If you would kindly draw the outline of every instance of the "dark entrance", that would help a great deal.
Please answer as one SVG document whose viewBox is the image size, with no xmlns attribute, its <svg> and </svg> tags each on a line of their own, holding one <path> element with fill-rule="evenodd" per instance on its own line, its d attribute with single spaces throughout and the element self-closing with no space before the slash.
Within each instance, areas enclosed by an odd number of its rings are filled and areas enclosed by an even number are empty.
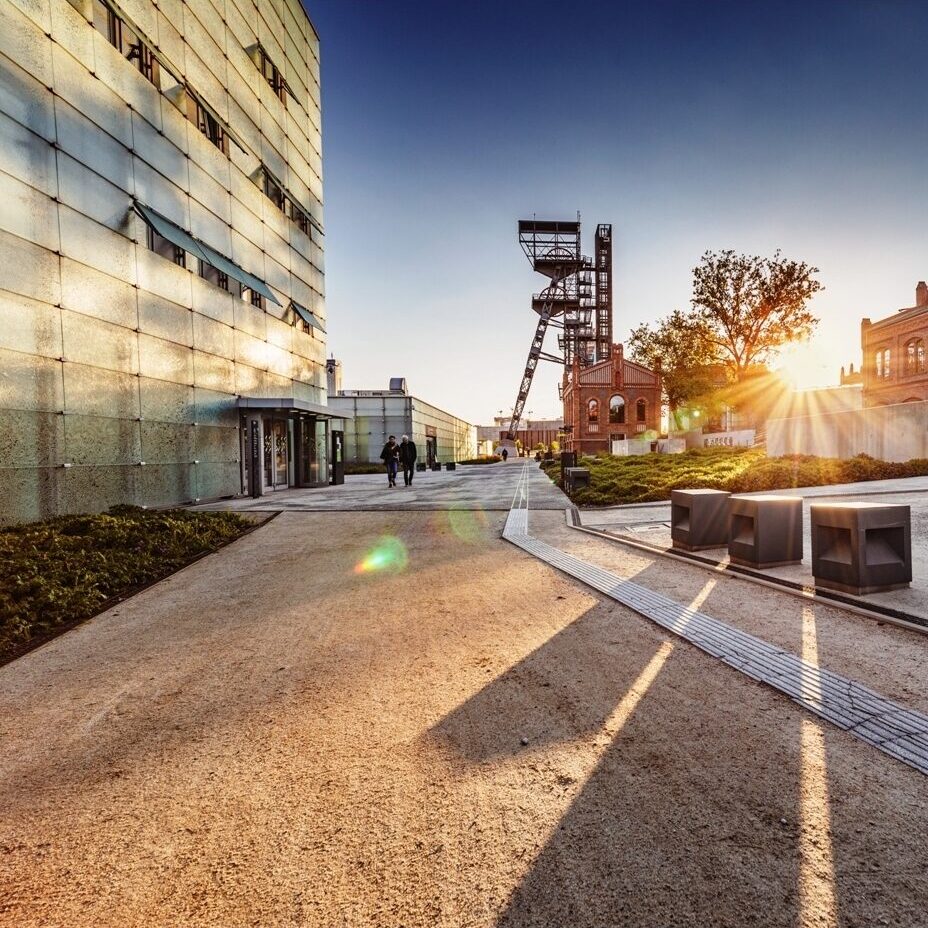
<svg viewBox="0 0 928 928">
<path fill-rule="evenodd" d="M 333 430 L 331 434 L 332 435 L 331 458 L 331 483 L 334 485 L 344 484 L 344 432 L 340 430 Z"/>
</svg>

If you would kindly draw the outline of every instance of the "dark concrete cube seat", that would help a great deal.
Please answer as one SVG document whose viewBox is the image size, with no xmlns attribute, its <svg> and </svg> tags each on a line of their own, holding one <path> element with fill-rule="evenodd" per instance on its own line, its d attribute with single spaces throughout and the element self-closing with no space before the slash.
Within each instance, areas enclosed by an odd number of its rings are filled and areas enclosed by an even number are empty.
<svg viewBox="0 0 928 928">
<path fill-rule="evenodd" d="M 568 491 L 572 491 L 581 487 L 588 487 L 590 484 L 590 472 L 588 468 L 576 467 L 567 467 L 564 472 Z"/>
<path fill-rule="evenodd" d="M 709 489 L 671 490 L 671 533 L 673 547 L 691 551 L 727 546 L 729 537 L 728 492 Z"/>
<path fill-rule="evenodd" d="M 431 466 L 431 469 L 434 473 L 434 471 L 440 471 L 441 469 L 441 464 L 438 462 L 433 462 Z"/>
<path fill-rule="evenodd" d="M 426 471 L 427 467 L 426 463 L 422 462 L 416 462 L 416 472 L 422 472 Z"/>
<path fill-rule="evenodd" d="M 456 463 L 454 462 L 446 462 L 445 467 L 446 471 L 452 471 L 456 470 Z"/>
<path fill-rule="evenodd" d="M 910 506 L 860 502 L 842 503 L 815 504 L 810 507 L 812 538 L 812 568 L 816 585 L 858 595 L 908 587 L 912 580 Z"/>
<path fill-rule="evenodd" d="M 729 502 L 730 528 L 728 546 L 730 559 L 733 563 L 756 568 L 765 568 L 801 563 L 803 553 L 802 522 L 802 497 L 768 495 L 764 496 L 732 496 Z"/>
</svg>

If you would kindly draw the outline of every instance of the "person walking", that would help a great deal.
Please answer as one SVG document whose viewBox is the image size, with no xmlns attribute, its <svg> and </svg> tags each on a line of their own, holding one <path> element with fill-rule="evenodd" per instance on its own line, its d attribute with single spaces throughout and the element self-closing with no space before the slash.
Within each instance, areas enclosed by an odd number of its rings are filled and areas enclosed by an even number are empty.
<svg viewBox="0 0 928 928">
<path fill-rule="evenodd" d="M 380 456 L 386 467 L 388 478 L 388 487 L 396 487 L 396 477 L 398 465 L 398 458 L 399 450 L 394 436 L 392 434 L 383 448 Z"/>
<path fill-rule="evenodd" d="M 502 458 L 504 463 L 507 461 L 508 457 L 508 450 L 504 447 L 501 452 L 501 456 Z"/>
<path fill-rule="evenodd" d="M 409 487 L 412 483 L 415 470 L 415 464 L 417 456 L 417 451 L 415 443 L 410 439 L 408 435 L 403 435 L 400 442 L 398 456 L 403 468 L 404 484 Z"/>
</svg>

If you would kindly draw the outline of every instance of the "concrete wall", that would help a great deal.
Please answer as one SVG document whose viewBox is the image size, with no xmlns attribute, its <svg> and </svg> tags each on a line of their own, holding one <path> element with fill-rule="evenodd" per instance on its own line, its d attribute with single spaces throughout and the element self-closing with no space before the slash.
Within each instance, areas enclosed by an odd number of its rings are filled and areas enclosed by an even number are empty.
<svg viewBox="0 0 928 928">
<path fill-rule="evenodd" d="M 822 415 L 769 420 L 767 424 L 767 451 L 770 456 L 800 453 L 848 459 L 863 452 L 875 458 L 890 461 L 905 461 L 915 458 L 928 458 L 928 401 L 888 406 L 871 407 Z"/>
<path fill-rule="evenodd" d="M 238 493 L 241 485 L 237 395 L 292 396 L 314 402 L 325 402 L 324 335 L 295 324 L 291 297 L 324 320 L 322 237 L 317 229 L 307 235 L 267 197 L 256 180 L 263 163 L 276 174 L 318 223 L 322 218 L 318 39 L 298 0 L 158 0 L 119 0 L 115 4 L 177 68 L 183 81 L 213 109 L 244 144 L 223 153 L 187 119 L 171 95 L 154 85 L 94 27 L 91 0 L 0 0 L 0 278 L 0 522 L 28 521 L 64 512 L 99 510 L 121 502 L 156 505 Z M 192 259 L 182 267 L 148 249 L 146 224 L 131 208 L 134 199 L 153 208 L 268 284 L 282 304 L 260 309 L 201 278 Z M 293 90 L 284 106 L 246 51 L 260 41 Z"/>
</svg>

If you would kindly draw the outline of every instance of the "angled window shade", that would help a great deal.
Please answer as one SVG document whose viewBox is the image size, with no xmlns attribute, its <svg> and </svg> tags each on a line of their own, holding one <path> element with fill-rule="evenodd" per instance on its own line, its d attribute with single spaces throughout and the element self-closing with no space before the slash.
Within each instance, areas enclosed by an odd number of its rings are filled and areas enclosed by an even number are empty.
<svg viewBox="0 0 928 928">
<path fill-rule="evenodd" d="M 135 203 L 134 207 L 143 220 L 160 235 L 178 247 L 200 259 L 210 263 L 199 242 L 178 226 L 160 214 L 148 207 L 140 203 Z"/>
<path fill-rule="evenodd" d="M 260 293 L 267 299 L 278 305 L 282 305 L 264 281 L 250 274 L 209 246 L 190 235 L 174 223 L 152 209 L 136 201 L 134 208 L 146 223 L 152 227 L 158 234 L 172 242 L 173 244 L 241 283 L 250 290 Z"/>
<path fill-rule="evenodd" d="M 296 302 L 291 300 L 291 305 L 295 312 L 304 322 L 324 333 L 326 331 L 320 320 L 310 311 Z"/>
</svg>

